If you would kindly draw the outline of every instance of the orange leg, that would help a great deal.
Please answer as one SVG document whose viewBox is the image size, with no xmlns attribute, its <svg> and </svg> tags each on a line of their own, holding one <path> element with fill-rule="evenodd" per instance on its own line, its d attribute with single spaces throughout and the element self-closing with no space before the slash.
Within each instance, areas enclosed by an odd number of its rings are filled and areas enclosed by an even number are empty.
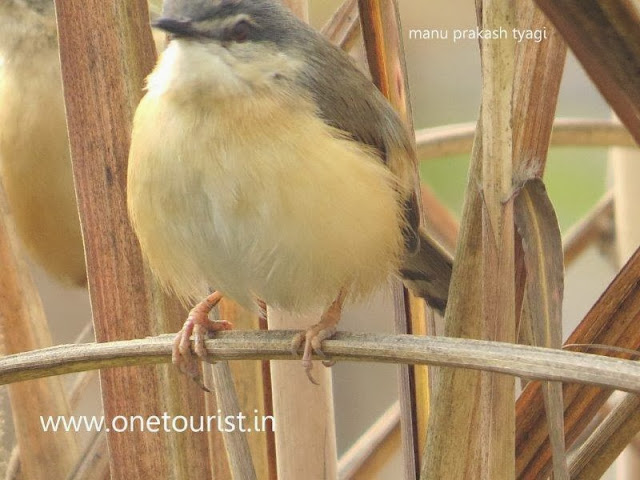
<svg viewBox="0 0 640 480">
<path fill-rule="evenodd" d="M 216 291 L 197 304 L 190 312 L 181 330 L 176 336 L 173 343 L 172 356 L 173 364 L 177 366 L 181 371 L 189 376 L 193 379 L 202 387 L 207 390 L 202 381 L 200 374 L 199 364 L 194 354 L 202 360 L 206 360 L 207 354 L 204 343 L 207 335 L 210 332 L 222 330 L 228 330 L 232 328 L 232 324 L 226 321 L 213 321 L 208 318 L 209 313 L 219 302 L 223 296 L 221 293 Z M 194 337 L 193 353 L 191 349 L 191 337 L 192 333 Z"/>
<path fill-rule="evenodd" d="M 300 332 L 293 338 L 291 346 L 293 355 L 296 355 L 300 346 L 304 343 L 304 349 L 302 359 L 303 366 L 309 379 L 312 383 L 317 384 L 311 373 L 313 365 L 311 358 L 314 351 L 319 355 L 324 358 L 325 356 L 321 348 L 322 341 L 331 337 L 336 333 L 338 324 L 341 317 L 343 304 L 347 293 L 346 288 L 340 290 L 337 298 L 325 311 L 322 315 L 320 321 L 304 332 Z M 334 363 L 330 361 L 323 361 L 324 366 L 330 366 Z"/>
</svg>

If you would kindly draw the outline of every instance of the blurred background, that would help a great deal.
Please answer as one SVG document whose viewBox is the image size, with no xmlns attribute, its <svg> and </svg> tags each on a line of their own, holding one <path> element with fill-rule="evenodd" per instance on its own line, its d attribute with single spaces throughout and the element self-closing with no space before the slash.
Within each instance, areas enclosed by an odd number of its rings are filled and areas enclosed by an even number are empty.
<svg viewBox="0 0 640 480">
<path fill-rule="evenodd" d="M 476 24 L 473 2 L 458 0 L 400 0 L 411 96 L 416 129 L 463 122 L 475 122 L 479 108 L 481 85 L 478 46 L 476 41 L 428 40 L 408 39 L 408 29 L 431 29 L 446 30 L 474 28 Z M 339 453 L 343 453 L 397 398 L 396 367 L 385 365 L 339 363 L 333 367 L 335 405 Z M 589 148 L 551 148 L 545 181 L 556 208 L 561 227 L 564 233 L 598 201 L 609 182 L 606 150 Z M 566 336 L 582 318 L 615 274 L 614 264 L 593 247 L 567 270 L 564 313 Z M 54 343 L 71 343 L 91 319 L 87 291 L 63 287 L 49 277 L 37 265 L 32 265 L 52 329 Z M 558 117 L 610 118 L 610 110 L 574 58 L 569 53 L 557 110 Z M 467 178 L 468 154 L 425 161 L 421 166 L 421 177 L 456 215 L 460 214 Z M 343 330 L 393 332 L 393 316 L 389 298 L 382 296 L 348 309 L 341 326 Z M 311 23 L 320 28 L 340 4 L 341 0 L 311 0 Z M 100 407 L 96 381 L 92 392 L 86 396 L 81 413 L 97 413 Z M 380 479 L 396 479 L 399 466 L 398 462 L 390 464 Z M 3 443 L 10 449 L 11 442 L 8 436 Z"/>
</svg>

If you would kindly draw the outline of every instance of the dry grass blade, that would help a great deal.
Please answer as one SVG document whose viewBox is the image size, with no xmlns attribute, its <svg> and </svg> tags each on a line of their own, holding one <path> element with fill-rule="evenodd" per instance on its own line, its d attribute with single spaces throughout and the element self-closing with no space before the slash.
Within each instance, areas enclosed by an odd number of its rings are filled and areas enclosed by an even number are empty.
<svg viewBox="0 0 640 480">
<path fill-rule="evenodd" d="M 174 331 L 185 313 L 176 303 L 164 296 L 150 283 L 128 219 L 126 205 L 126 165 L 133 112 L 142 93 L 143 79 L 150 71 L 156 55 L 150 32 L 146 1 L 114 1 L 106 10 L 102 1 L 92 0 L 79 3 L 56 1 L 65 99 L 75 182 L 83 233 L 95 330 L 98 341 L 143 337 L 161 331 Z M 112 478 L 194 478 L 206 476 L 209 472 L 206 441 L 197 438 L 201 434 L 183 435 L 176 433 L 159 435 L 148 432 L 115 433 L 108 434 Z M 170 383 L 159 369 L 123 369 L 102 373 L 101 382 L 106 422 L 118 415 L 152 415 L 164 411 L 175 413 L 190 404 L 191 414 L 205 413 L 202 393 L 184 380 Z M 193 461 L 184 460 L 183 449 L 190 450 Z"/>
<path fill-rule="evenodd" d="M 399 114 L 413 134 L 413 122 L 408 90 L 408 82 L 404 56 L 403 37 L 399 16 L 397 0 L 358 0 L 363 37 L 372 79 L 375 84 Z M 400 399 L 402 414 L 402 426 L 405 477 L 412 480 L 418 476 L 420 452 L 426 434 L 429 400 L 427 369 L 403 366 L 399 368 L 400 384 Z M 402 291 L 400 286 L 396 285 L 394 291 L 396 317 L 395 322 L 396 333 L 426 334 L 426 324 L 424 302 L 416 298 L 406 290 Z M 419 186 L 416 181 L 416 195 L 420 195 Z M 418 177 L 416 162 L 416 180 Z"/>
<path fill-rule="evenodd" d="M 229 365 L 234 381 L 233 385 L 240 407 L 237 412 L 251 412 L 256 411 L 256 415 L 272 415 L 272 409 L 266 407 L 265 400 L 271 396 L 270 384 L 267 392 L 265 375 L 269 374 L 268 361 L 265 369 L 259 360 L 249 362 L 236 362 Z M 269 458 L 269 442 L 273 440 L 273 432 L 253 432 L 247 439 L 256 473 L 258 479 L 275 479 L 275 458 Z M 218 314 L 220 318 L 228 319 L 233 323 L 234 327 L 243 330 L 260 330 L 260 319 L 255 313 L 246 311 L 232 301 L 223 298 L 218 307 Z M 214 478 L 225 478 L 230 475 L 227 455 L 224 449 L 223 433 L 214 429 L 210 434 L 210 453 L 218 458 L 212 458 L 212 463 Z M 211 395 L 206 400 L 211 403 L 208 413 L 215 414 L 220 407 Z"/>
<path fill-rule="evenodd" d="M 253 480 L 257 479 L 247 438 L 247 433 L 236 428 L 230 431 L 224 431 L 223 435 L 227 456 L 228 454 L 231 475 L 234 480 Z M 235 417 L 243 410 L 238 400 L 230 368 L 228 362 L 219 362 L 211 367 L 213 374 L 213 391 L 215 391 L 219 415 L 226 419 Z"/>
<path fill-rule="evenodd" d="M 357 0 L 345 0 L 343 3 L 321 30 L 321 33 L 330 41 L 344 50 L 349 52 L 357 40 L 361 32 L 358 11 L 358 4 Z"/>
<path fill-rule="evenodd" d="M 640 250 L 637 250 L 566 342 L 570 344 L 596 344 L 612 345 L 635 350 L 640 349 L 640 285 L 637 280 L 640 276 Z M 547 437 L 540 385 L 532 382 L 524 390 L 517 402 L 516 459 L 517 479 L 534 479 L 541 478 L 549 473 L 551 459 Z M 584 430 L 588 424 L 612 392 L 597 388 L 574 385 L 564 385 L 565 439 L 569 447 Z M 621 353 L 617 356 L 628 359 L 629 355 Z"/>
<path fill-rule="evenodd" d="M 561 235 L 556 215 L 543 183 L 539 178 L 526 182 L 515 198 L 514 212 L 516 225 L 522 241 L 527 278 L 526 283 L 526 297 L 523 310 L 523 322 L 528 322 L 531 328 L 533 344 L 553 348 L 560 348 L 562 343 L 562 307 L 564 275 Z M 554 382 L 547 382 L 542 386 L 549 427 L 554 466 L 554 478 L 568 480 L 569 476 L 565 452 L 563 414 L 562 385 Z"/>
<path fill-rule="evenodd" d="M 391 457 L 396 454 L 401 445 L 400 426 L 400 407 L 397 401 L 393 406 L 388 409 L 343 455 L 339 460 L 338 469 L 338 479 L 343 480 L 364 480 L 377 477 L 380 471 Z"/>
<path fill-rule="evenodd" d="M 636 143 L 625 127 L 618 122 L 610 120 L 573 118 L 556 118 L 553 124 L 550 146 L 563 146 L 602 147 L 609 146 L 636 147 Z M 476 129 L 475 123 L 462 123 L 417 130 L 416 135 L 417 152 L 419 160 L 426 160 L 445 156 L 465 154 L 471 150 Z"/>
<path fill-rule="evenodd" d="M 602 94 L 628 129 L 638 143 L 640 140 L 640 66 L 640 19 L 634 0 L 584 0 L 580 1 L 562 0 L 535 0 L 538 5 L 555 25 Z"/>
<path fill-rule="evenodd" d="M 548 32 L 548 38 L 543 42 L 522 42 L 518 45 L 516 74 L 514 80 L 514 167 L 518 181 L 527 183 L 516 198 L 515 219 L 521 241 L 517 250 L 516 265 L 516 293 L 517 311 L 522 313 L 521 324 L 528 324 L 534 344 L 557 348 L 562 345 L 561 314 L 563 283 L 563 258 L 560 232 L 555 214 L 541 180 L 534 179 L 542 176 L 545 168 L 557 101 L 566 55 L 566 45 L 559 34 L 533 2 L 519 3 L 518 24 L 519 29 L 535 29 Z M 554 474 L 556 479 L 569 479 L 564 444 L 562 385 L 557 382 L 545 382 L 543 395 L 554 448 Z"/>
<path fill-rule="evenodd" d="M 20 448 L 21 470 L 25 478 L 36 479 L 48 478 L 52 475 L 63 478 L 70 472 L 79 455 L 78 444 L 73 432 L 60 432 L 56 437 L 56 442 L 52 442 L 49 434 L 43 430 L 39 420 L 39 415 L 70 415 L 70 408 L 59 377 L 13 385 L 8 390 L 17 441 Z M 29 272 L 27 264 L 22 255 L 2 185 L 0 185 L 0 263 L 2 270 L 0 277 L 0 330 L 2 338 L 2 350 L 4 354 L 31 350 L 51 345 L 51 337 L 39 295 Z"/>
<path fill-rule="evenodd" d="M 627 394 L 623 399 L 606 417 L 591 434 L 587 440 L 583 443 L 571 458 L 570 466 L 571 478 L 578 480 L 595 480 L 600 479 L 626 446 L 630 443 L 640 430 L 640 398 L 633 394 Z"/>
</svg>

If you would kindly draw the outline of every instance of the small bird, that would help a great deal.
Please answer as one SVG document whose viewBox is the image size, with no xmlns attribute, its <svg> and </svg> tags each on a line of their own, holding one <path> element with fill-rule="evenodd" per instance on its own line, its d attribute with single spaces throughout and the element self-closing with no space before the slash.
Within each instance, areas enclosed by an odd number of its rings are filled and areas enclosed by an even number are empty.
<svg viewBox="0 0 640 480">
<path fill-rule="evenodd" d="M 86 283 L 84 252 L 73 181 L 64 106 L 53 0 L 1 0 L 0 5 L 0 174 L 20 237 L 34 260 L 54 277 L 66 284 L 80 286 Z"/>
<path fill-rule="evenodd" d="M 205 358 L 204 340 L 206 332 L 230 328 L 230 323 L 209 321 L 208 314 L 223 295 L 250 309 L 259 301 L 296 314 L 322 305 L 324 312 L 317 323 L 292 341 L 294 352 L 304 342 L 303 364 L 309 375 L 313 350 L 322 355 L 320 342 L 334 334 L 345 302 L 361 299 L 385 285 L 391 275 L 399 275 L 409 287 L 442 312 L 446 306 L 452 259 L 419 228 L 414 152 L 409 131 L 376 87 L 356 68 L 348 56 L 274 0 L 166 1 L 164 15 L 152 24 L 169 34 L 170 42 L 147 81 L 146 92 L 135 113 L 128 167 L 128 210 L 144 256 L 160 282 L 188 303 L 215 291 L 194 307 L 174 343 L 173 360 L 184 372 L 197 379 L 199 365 L 190 348 L 193 333 L 195 355 Z"/>
</svg>

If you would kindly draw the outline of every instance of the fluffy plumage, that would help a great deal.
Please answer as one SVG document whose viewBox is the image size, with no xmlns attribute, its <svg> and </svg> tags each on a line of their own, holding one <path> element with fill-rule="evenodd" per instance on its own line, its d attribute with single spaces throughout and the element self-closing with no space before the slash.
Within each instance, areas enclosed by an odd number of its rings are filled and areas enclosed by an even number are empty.
<svg viewBox="0 0 640 480">
<path fill-rule="evenodd" d="M 148 92 L 136 111 L 130 156 L 128 201 L 132 222 L 150 265 L 162 282 L 184 298 L 196 299 L 214 287 L 248 307 L 256 296 L 271 304 L 294 312 L 329 304 L 346 284 L 352 297 L 362 297 L 384 283 L 389 274 L 398 270 L 404 249 L 404 214 L 397 181 L 372 147 L 352 140 L 317 116 L 313 102 L 274 79 L 274 68 L 283 83 L 300 73 L 301 63 L 265 50 L 261 55 L 265 69 L 256 64 L 244 69 L 221 46 L 178 39 L 171 43 L 148 82 Z"/>
<path fill-rule="evenodd" d="M 130 217 L 150 266 L 163 283 L 185 299 L 196 299 L 214 287 L 248 307 L 257 296 L 268 303 L 294 312 L 329 303 L 343 290 L 352 298 L 367 295 L 398 271 L 409 285 L 443 311 L 451 273 L 451 259 L 420 231 L 412 143 L 406 127 L 372 83 L 355 67 L 347 56 L 294 16 L 278 2 L 270 0 L 174 1 L 165 2 L 165 16 L 155 24 L 174 38 L 149 79 L 146 94 L 136 112 L 129 163 L 128 198 Z"/>
</svg>

